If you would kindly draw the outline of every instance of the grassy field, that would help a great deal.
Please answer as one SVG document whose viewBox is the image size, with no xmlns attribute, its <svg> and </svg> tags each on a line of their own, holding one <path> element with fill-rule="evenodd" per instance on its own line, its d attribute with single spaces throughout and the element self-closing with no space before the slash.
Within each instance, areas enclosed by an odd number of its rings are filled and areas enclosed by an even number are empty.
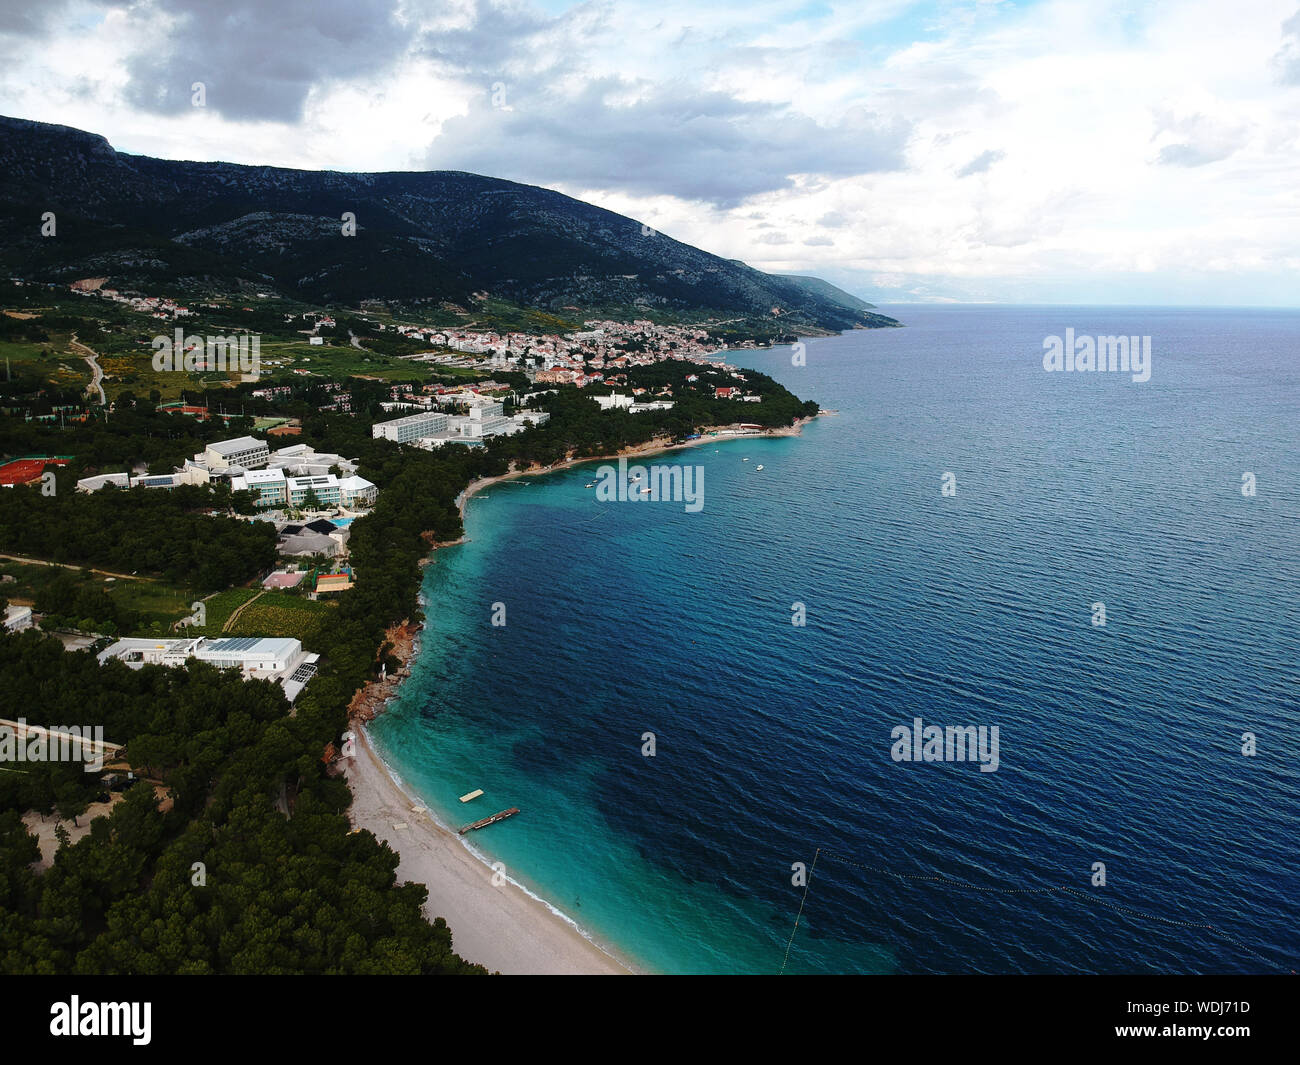
<svg viewBox="0 0 1300 1065">
<path fill-rule="evenodd" d="M 131 633 L 142 635 L 169 630 L 173 622 L 191 613 L 190 605 L 198 599 L 191 590 L 152 579 L 114 579 L 95 574 L 86 569 L 74 569 L 0 559 L 0 573 L 15 578 L 11 581 L 0 582 L 0 594 L 16 604 L 33 605 L 40 594 L 59 574 L 72 574 L 79 584 L 101 588 L 123 609 L 138 613 L 141 617 Z"/>
<path fill-rule="evenodd" d="M 22 605 L 32 605 L 38 593 L 47 586 L 61 570 L 57 567 L 15 562 L 5 559 L 0 559 L 0 575 L 15 578 L 12 582 L 6 580 L 0 581 L 0 593 L 12 603 Z"/>
<path fill-rule="evenodd" d="M 291 370 L 301 369 L 325 378 L 343 378 L 349 376 L 381 376 L 392 381 L 426 381 L 430 373 L 424 364 L 362 350 L 337 342 L 316 346 L 300 341 L 264 338 L 261 343 L 262 377 L 272 377 Z"/>
<path fill-rule="evenodd" d="M 80 383 L 89 385 L 91 378 L 90 369 L 81 358 L 69 350 L 70 332 L 52 333 L 47 341 L 0 339 L 0 358 L 5 364 L 4 373 L 15 376 L 30 375 L 62 388 L 73 387 Z"/>
<path fill-rule="evenodd" d="M 150 579 L 111 579 L 82 570 L 0 559 L 0 573 L 15 578 L 0 583 L 0 595 L 16 605 L 33 605 L 43 589 L 61 573 L 71 574 L 80 583 L 104 589 L 121 608 L 139 614 L 139 621 L 125 636 L 170 636 L 175 635 L 296 637 L 309 648 L 338 604 L 325 601 L 313 601 L 285 592 L 248 588 L 229 589 L 203 599 L 189 589 Z M 193 614 L 195 602 L 203 602 L 206 624 L 202 626 L 189 625 L 173 633 L 172 624 Z M 228 632 L 222 632 L 232 615 L 248 603 Z"/>
<path fill-rule="evenodd" d="M 349 346 L 311 346 L 298 341 L 263 339 L 261 346 L 262 380 L 286 375 L 293 370 L 303 370 L 324 380 L 358 376 L 380 377 L 394 381 L 428 382 L 431 369 L 425 364 L 358 350 Z M 164 401 L 180 399 L 182 390 L 212 389 L 214 393 L 241 380 L 235 373 L 199 373 L 154 369 L 152 349 L 139 347 L 104 351 L 108 346 L 95 341 L 87 345 L 101 355 L 105 391 L 110 401 L 126 390 L 145 398 L 155 389 Z M 53 334 L 47 342 L 0 341 L 0 362 L 8 358 L 12 374 L 27 373 L 64 388 L 89 385 L 92 373 L 80 355 L 69 350 L 69 333 Z"/>
<path fill-rule="evenodd" d="M 150 354 L 132 355 L 116 355 L 107 361 L 105 378 L 103 382 L 106 395 L 111 403 L 123 392 L 129 391 L 146 400 L 152 391 L 157 391 L 162 402 L 181 399 L 183 389 L 220 389 L 233 379 L 226 375 L 189 373 L 174 371 L 158 371 L 153 368 Z"/>
<path fill-rule="evenodd" d="M 149 580 L 137 581 L 118 580 L 113 583 L 104 585 L 111 596 L 125 608 L 140 612 L 142 620 L 136 631 L 152 631 L 153 622 L 158 622 L 164 631 L 169 630 L 172 623 L 191 612 L 191 604 L 197 600 L 197 595 L 191 590 L 168 585 L 160 581 Z"/>
<path fill-rule="evenodd" d="M 68 351 L 70 333 L 51 333 L 50 339 L 46 341 L 10 340 L 0 341 L 0 352 L 15 363 L 27 363 L 35 367 L 50 367 L 57 364 L 59 357 Z M 51 357 L 42 357 L 45 351 L 51 352 Z"/>
<path fill-rule="evenodd" d="M 77 339 L 100 355 L 99 363 L 105 374 L 103 384 L 109 401 L 125 390 L 146 397 L 152 389 L 157 389 L 164 400 L 180 398 L 181 390 L 207 387 L 217 389 L 237 380 L 233 375 L 213 373 L 204 374 L 154 370 L 152 363 L 153 349 L 136 346 L 123 349 L 118 342 L 105 343 L 103 337 L 89 337 L 79 334 Z M 0 340 L 0 360 L 9 360 L 9 369 L 13 374 L 26 373 L 63 388 L 89 386 L 92 372 L 81 354 L 70 349 L 71 333 L 52 333 L 49 340 L 41 342 Z"/>
</svg>

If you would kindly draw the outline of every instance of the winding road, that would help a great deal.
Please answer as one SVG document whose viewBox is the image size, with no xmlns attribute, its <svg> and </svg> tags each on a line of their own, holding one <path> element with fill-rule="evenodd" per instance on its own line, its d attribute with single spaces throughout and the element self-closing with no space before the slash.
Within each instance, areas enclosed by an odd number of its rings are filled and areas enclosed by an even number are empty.
<svg viewBox="0 0 1300 1065">
<path fill-rule="evenodd" d="M 77 335 L 73 333 L 70 340 L 70 347 L 81 354 L 83 358 L 92 369 L 92 382 L 87 388 L 87 392 L 97 391 L 100 405 L 106 405 L 106 396 L 102 386 L 103 372 L 97 360 L 99 355 L 88 347 L 77 340 Z"/>
</svg>

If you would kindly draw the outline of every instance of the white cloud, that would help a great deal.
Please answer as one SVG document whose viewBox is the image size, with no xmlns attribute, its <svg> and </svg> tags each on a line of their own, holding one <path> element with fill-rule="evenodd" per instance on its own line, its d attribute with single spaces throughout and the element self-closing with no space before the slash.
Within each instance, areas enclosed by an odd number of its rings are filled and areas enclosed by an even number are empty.
<svg viewBox="0 0 1300 1065">
<path fill-rule="evenodd" d="M 998 150 L 986 150 L 972 159 L 956 171 L 956 177 L 961 178 L 986 172 L 995 164 L 1005 158 L 1005 153 Z"/>
<path fill-rule="evenodd" d="M 869 296 L 879 287 L 926 298 L 1106 297 L 1179 299 L 1216 279 L 1225 297 L 1295 303 L 1296 168 L 1300 157 L 1300 13 L 1292 0 L 1159 0 L 1137 8 L 1124 0 L 1047 0 L 1036 5 L 776 2 L 704 6 L 684 0 L 590 0 L 555 16 L 522 0 L 368 0 L 366 26 L 353 25 L 348 4 L 289 6 L 266 20 L 245 0 L 214 14 L 196 0 L 50 0 L 50 18 L 7 18 L 0 33 L 0 89 L 6 113 L 102 132 L 120 149 L 167 156 L 357 170 L 458 167 L 544 184 L 651 223 L 660 231 L 755 266 L 820 273 Z M 187 106 L 188 85 L 199 68 L 215 70 L 214 105 L 202 112 Z M 491 106 L 498 82 L 510 109 Z"/>
</svg>

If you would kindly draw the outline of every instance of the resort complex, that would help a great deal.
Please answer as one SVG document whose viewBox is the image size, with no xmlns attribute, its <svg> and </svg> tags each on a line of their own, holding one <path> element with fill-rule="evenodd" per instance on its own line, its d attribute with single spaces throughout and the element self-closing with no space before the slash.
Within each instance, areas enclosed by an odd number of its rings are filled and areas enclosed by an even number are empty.
<svg viewBox="0 0 1300 1065">
<path fill-rule="evenodd" d="M 337 454 L 317 452 L 307 444 L 296 444 L 271 452 L 266 444 L 249 437 L 213 443 L 171 474 L 161 475 L 114 473 L 83 478 L 77 482 L 77 491 L 93 492 L 109 486 L 120 488 L 171 488 L 183 484 L 210 484 L 224 479 L 233 491 L 252 492 L 254 505 L 260 508 L 332 509 L 362 510 L 373 506 L 378 496 L 378 486 L 356 474 L 356 463 Z"/>
</svg>

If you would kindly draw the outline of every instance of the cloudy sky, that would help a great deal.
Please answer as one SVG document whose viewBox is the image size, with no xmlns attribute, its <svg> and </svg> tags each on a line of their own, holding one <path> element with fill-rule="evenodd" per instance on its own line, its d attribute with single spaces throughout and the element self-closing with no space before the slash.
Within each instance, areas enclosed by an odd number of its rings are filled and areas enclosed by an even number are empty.
<svg viewBox="0 0 1300 1065">
<path fill-rule="evenodd" d="M 775 272 L 814 272 L 876 302 L 950 301 L 1300 305 L 1300 8 L 1299 0 L 964 0 L 827 2 L 652 0 L 0 0 L 0 114 L 65 124 L 104 134 L 118 150 L 168 157 L 352 170 L 461 169 L 543 185 L 632 216 L 677 238 Z M 205 107 L 193 106 L 195 82 L 204 83 Z"/>
</svg>

